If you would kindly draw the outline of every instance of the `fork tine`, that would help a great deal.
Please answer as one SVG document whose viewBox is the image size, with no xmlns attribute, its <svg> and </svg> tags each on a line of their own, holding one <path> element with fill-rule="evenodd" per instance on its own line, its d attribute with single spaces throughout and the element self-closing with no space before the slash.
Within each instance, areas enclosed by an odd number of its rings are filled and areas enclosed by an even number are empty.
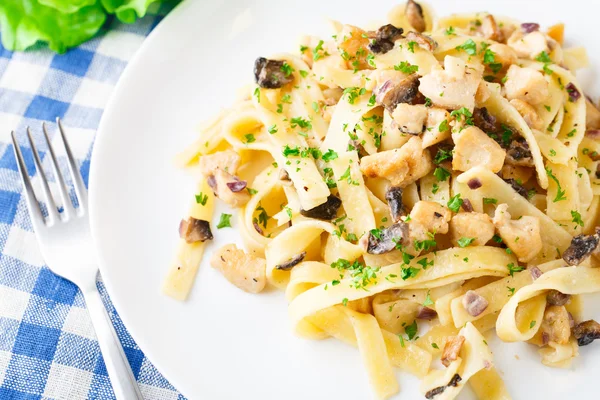
<svg viewBox="0 0 600 400">
<path fill-rule="evenodd" d="M 53 171 L 56 177 L 60 194 L 63 204 L 64 212 L 67 217 L 70 217 L 75 211 L 71 200 L 66 188 L 65 182 L 61 172 L 59 168 L 57 160 L 47 132 L 47 128 L 45 123 L 42 123 L 42 128 L 48 149 L 51 159 Z"/>
<path fill-rule="evenodd" d="M 49 222 L 52 223 L 59 220 L 60 218 L 58 211 L 50 190 L 46 175 L 42 167 L 41 159 L 40 159 L 38 151 L 34 143 L 31 132 L 30 127 L 26 127 L 27 135 L 34 158 L 35 166 L 38 173 L 40 177 L 42 182 L 42 186 L 45 198 L 48 206 Z"/>
<path fill-rule="evenodd" d="M 44 223 L 44 218 L 33 189 L 23 157 L 14 131 L 11 131 L 11 136 L 13 144 L 13 147 L 17 164 L 25 191 L 24 192 L 30 216 L 33 224 L 36 229 L 42 224 Z"/>
<path fill-rule="evenodd" d="M 68 158 L 69 164 L 69 168 L 73 179 L 76 192 L 78 197 L 80 208 L 84 209 L 87 208 L 87 190 L 83 181 L 83 179 L 79 169 L 79 166 L 73 155 L 67 140 L 61 121 L 59 117 L 56 118 L 57 123 L 65 148 Z"/>
</svg>

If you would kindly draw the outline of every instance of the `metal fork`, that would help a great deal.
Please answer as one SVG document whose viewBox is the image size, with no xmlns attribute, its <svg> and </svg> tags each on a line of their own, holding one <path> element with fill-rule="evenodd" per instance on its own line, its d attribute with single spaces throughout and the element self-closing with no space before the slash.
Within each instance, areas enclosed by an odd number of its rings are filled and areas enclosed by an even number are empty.
<svg viewBox="0 0 600 400">
<path fill-rule="evenodd" d="M 96 284 L 98 268 L 89 225 L 87 191 L 78 167 L 67 141 L 61 121 L 57 117 L 57 124 L 66 152 L 69 168 L 79 204 L 77 208 L 73 207 L 63 176 L 60 171 L 54 150 L 50 142 L 46 126 L 43 123 L 43 131 L 63 205 L 64 211 L 60 214 L 53 197 L 29 128 L 27 126 L 27 135 L 39 176 L 48 211 L 48 218 L 44 218 L 32 186 L 24 160 L 14 132 L 11 132 L 15 156 L 24 187 L 28 209 L 43 258 L 53 272 L 77 285 L 83 293 L 115 395 L 120 400 L 143 399 L 120 342 L 100 297 Z"/>
</svg>

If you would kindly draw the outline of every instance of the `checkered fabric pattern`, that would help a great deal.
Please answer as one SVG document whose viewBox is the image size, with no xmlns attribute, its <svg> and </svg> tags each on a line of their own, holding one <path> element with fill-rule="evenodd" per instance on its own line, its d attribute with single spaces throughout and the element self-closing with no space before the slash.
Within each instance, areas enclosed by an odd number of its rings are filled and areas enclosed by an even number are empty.
<svg viewBox="0 0 600 400">
<path fill-rule="evenodd" d="M 114 20 L 94 39 L 60 56 L 42 48 L 22 53 L 6 51 L 0 44 L 0 399 L 111 399 L 115 398 L 82 295 L 75 285 L 55 275 L 46 267 L 38 249 L 26 205 L 9 135 L 12 129 L 23 139 L 26 126 L 31 126 L 40 151 L 44 149 L 40 123 L 46 122 L 55 142 L 55 118 L 60 116 L 67 131 L 72 149 L 81 166 L 82 175 L 87 183 L 94 135 L 105 105 L 121 73 L 147 35 L 173 5 L 154 5 L 148 15 L 130 26 Z M 145 399 L 184 399 L 157 371 L 131 338 L 105 293 L 102 282 L 98 282 L 103 297 Z M 31 150 L 22 139 L 21 144 L 30 174 L 35 171 Z M 50 172 L 49 163 L 43 150 L 41 154 L 46 171 Z M 34 188 L 40 189 L 39 178 L 33 177 Z M 63 172 L 66 177 L 66 160 L 62 156 Z"/>
</svg>

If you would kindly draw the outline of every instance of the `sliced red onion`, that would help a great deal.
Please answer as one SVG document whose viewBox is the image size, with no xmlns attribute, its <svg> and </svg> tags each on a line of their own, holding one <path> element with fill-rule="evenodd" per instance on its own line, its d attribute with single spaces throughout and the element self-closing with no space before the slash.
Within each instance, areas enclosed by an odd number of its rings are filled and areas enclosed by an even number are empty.
<svg viewBox="0 0 600 400">
<path fill-rule="evenodd" d="M 226 183 L 227 187 L 233 192 L 236 193 L 241 191 L 245 189 L 247 185 L 247 182 L 245 181 L 233 181 L 235 182 L 230 182 Z"/>
<path fill-rule="evenodd" d="M 217 185 L 216 178 L 215 179 L 214 175 L 209 175 L 206 179 L 209 186 L 214 191 L 218 190 L 217 189 Z"/>
<path fill-rule="evenodd" d="M 471 178 L 467 183 L 470 189 L 474 190 L 480 188 L 482 185 L 481 181 L 477 178 Z"/>
<path fill-rule="evenodd" d="M 521 28 L 524 33 L 530 33 L 539 30 L 540 26 L 538 23 L 522 23 L 521 26 Z"/>
<path fill-rule="evenodd" d="M 542 335 L 542 343 L 543 345 L 547 345 L 549 343 L 550 339 L 549 334 L 547 332 L 543 332 Z"/>
<path fill-rule="evenodd" d="M 263 235 L 264 233 L 262 229 L 256 221 L 253 221 L 253 225 L 255 229 L 259 234 Z"/>
<path fill-rule="evenodd" d="M 566 90 L 569 95 L 570 102 L 574 102 L 581 98 L 581 94 L 575 85 L 571 82 L 566 86 Z"/>
<path fill-rule="evenodd" d="M 474 210 L 472 204 L 469 199 L 465 199 L 467 198 L 463 199 L 463 204 L 462 202 L 461 208 L 466 212 L 471 212 Z"/>
<path fill-rule="evenodd" d="M 464 308 L 470 315 L 475 317 L 479 315 L 485 311 L 489 304 L 487 300 L 483 297 L 474 291 L 470 290 L 463 296 L 462 303 Z"/>
<path fill-rule="evenodd" d="M 534 281 L 538 279 L 543 273 L 538 267 L 534 266 L 534 267 L 529 268 L 530 273 L 532 278 Z"/>
<path fill-rule="evenodd" d="M 437 313 L 435 310 L 428 307 L 422 306 L 419 310 L 416 317 L 418 319 L 430 320 L 434 319 L 437 315 Z"/>
</svg>

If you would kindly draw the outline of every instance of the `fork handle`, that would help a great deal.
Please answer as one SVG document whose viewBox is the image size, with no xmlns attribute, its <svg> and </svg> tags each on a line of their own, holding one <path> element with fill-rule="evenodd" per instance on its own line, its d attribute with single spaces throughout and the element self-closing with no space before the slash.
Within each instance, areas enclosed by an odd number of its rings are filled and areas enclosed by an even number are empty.
<svg viewBox="0 0 600 400">
<path fill-rule="evenodd" d="M 93 325 L 95 330 L 106 368 L 115 394 L 118 400 L 128 400 L 133 399 L 144 400 L 123 349 L 95 284 L 92 287 L 86 289 L 83 293 L 91 319 Z"/>
</svg>

